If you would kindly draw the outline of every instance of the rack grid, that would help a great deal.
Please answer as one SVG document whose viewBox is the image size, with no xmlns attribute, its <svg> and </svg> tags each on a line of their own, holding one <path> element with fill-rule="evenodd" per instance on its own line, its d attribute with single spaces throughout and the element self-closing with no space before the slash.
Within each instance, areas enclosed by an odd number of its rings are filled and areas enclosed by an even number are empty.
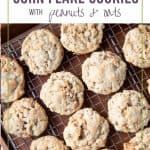
<svg viewBox="0 0 150 150">
<path fill-rule="evenodd" d="M 53 135 L 63 140 L 63 131 L 68 121 L 68 117 L 64 116 L 60 116 L 59 114 L 51 112 L 46 107 L 43 103 L 39 96 L 40 90 L 43 84 L 50 76 L 36 76 L 29 72 L 28 68 L 25 63 L 20 61 L 19 59 L 21 51 L 21 45 L 26 36 L 33 30 L 42 28 L 46 28 L 53 32 L 56 36 L 60 37 L 60 24 L 42 24 L 33 28 L 11 40 L 7 43 L 4 43 L 1 48 L 3 54 L 5 54 L 17 60 L 21 64 L 23 68 L 25 73 L 26 83 L 26 92 L 25 96 L 34 97 L 45 109 L 49 117 L 49 124 L 47 130 L 41 135 Z M 123 54 L 121 49 L 123 44 L 125 35 L 128 31 L 136 26 L 136 24 L 107 24 L 105 25 L 103 41 L 100 47 L 97 51 L 102 50 L 109 50 L 116 53 L 125 61 Z M 148 94 L 146 81 L 150 78 L 150 69 L 144 69 L 143 72 L 145 78 L 141 79 L 142 69 L 135 67 L 131 64 L 127 63 L 128 66 L 127 77 L 123 86 L 120 90 L 127 89 L 133 89 L 141 91 L 141 84 L 144 83 L 144 94 L 150 103 L 150 95 Z M 107 102 L 112 95 L 112 94 L 106 96 L 97 94 L 87 90 L 85 85 L 86 90 L 85 91 L 85 101 L 83 107 L 91 107 L 98 112 L 107 119 Z M 81 79 L 81 65 L 86 58 L 90 56 L 90 54 L 79 56 L 65 50 L 65 56 L 62 65 L 55 71 L 60 71 L 62 70 L 69 71 L 73 73 Z M 123 143 L 128 141 L 135 134 L 128 134 L 120 132 L 115 131 L 115 130 L 111 125 L 110 128 L 111 130 L 107 140 L 107 147 L 116 150 L 123 150 Z M 23 139 L 13 136 L 6 133 L 9 141 L 12 145 L 14 150 L 29 150 L 30 145 L 31 141 L 36 138 Z M 2 103 L 2 113 L 8 107 Z"/>
</svg>

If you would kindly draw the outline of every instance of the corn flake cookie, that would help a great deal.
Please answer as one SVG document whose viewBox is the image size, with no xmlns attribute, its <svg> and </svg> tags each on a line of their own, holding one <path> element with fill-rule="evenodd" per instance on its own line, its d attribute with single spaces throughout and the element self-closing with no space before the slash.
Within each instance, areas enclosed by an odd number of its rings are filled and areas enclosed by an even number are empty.
<svg viewBox="0 0 150 150">
<path fill-rule="evenodd" d="M 126 35 L 125 37 L 125 41 L 122 49 L 127 62 L 131 63 L 136 66 L 142 68 L 149 68 L 150 66 L 150 25 L 139 25 L 139 26 L 135 28 L 130 30 Z"/>
<path fill-rule="evenodd" d="M 94 52 L 90 57 L 86 59 L 82 65 L 82 78 L 86 85 L 87 85 L 88 89 L 96 93 L 105 95 L 118 91 L 123 84 L 126 77 L 126 72 L 127 68 L 126 64 L 122 61 L 120 57 L 116 55 L 116 54 L 109 51 L 103 51 L 99 52 Z"/>
<path fill-rule="evenodd" d="M 129 142 L 125 143 L 124 144 L 124 150 L 150 150 L 150 128 L 145 128 L 145 129 L 140 131 L 136 133 L 136 136 L 132 138 Z"/>
<path fill-rule="evenodd" d="M 30 72 L 31 72 L 36 75 L 45 75 L 50 74 L 59 67 L 62 61 L 64 54 L 64 52 L 61 44 L 59 40 L 53 33 L 46 29 L 40 29 L 33 31 L 27 36 L 23 42 L 21 51 L 22 57 L 21 55 L 21 60 L 24 60 L 27 65 L 29 68 Z"/>
<path fill-rule="evenodd" d="M 76 76 L 69 72 L 60 71 L 62 72 L 52 73 L 51 75 L 47 82 L 43 85 L 40 93 L 40 97 L 51 111 L 56 112 L 62 115 L 69 115 L 80 109 L 83 103 L 84 99 L 84 88 L 83 84 Z"/>
<path fill-rule="evenodd" d="M 45 111 L 36 101 L 31 98 L 23 98 L 15 102 L 7 109 L 6 110 L 3 115 L 3 125 L 6 131 L 11 134 L 19 137 L 26 138 L 33 136 L 38 136 L 47 128 L 48 122 L 48 118 Z"/>
<path fill-rule="evenodd" d="M 148 108 L 148 103 L 145 97 L 140 93 L 134 90 L 125 90 L 122 92 L 116 93 L 116 94 L 112 96 L 112 97 L 108 102 L 108 116 L 110 121 L 117 131 L 128 132 L 132 133 L 136 132 L 141 129 L 148 124 L 148 123 L 150 119 L 150 111 Z"/>
<path fill-rule="evenodd" d="M 97 150 L 100 148 L 101 148 L 105 147 L 106 141 L 109 131 L 109 125 L 107 121 L 95 111 L 90 108 L 85 108 L 78 111 L 69 118 L 69 120 L 68 124 L 64 130 L 64 133 L 63 133 L 66 144 L 72 148 L 74 150 Z"/>
<path fill-rule="evenodd" d="M 53 136 L 43 136 L 45 137 L 41 137 L 37 139 L 32 141 L 30 148 L 30 150 L 69 150 L 67 146 L 65 146 L 64 142 Z"/>
<path fill-rule="evenodd" d="M 104 26 L 103 24 L 62 24 L 61 27 L 61 42 L 64 47 L 69 51 L 73 52 L 77 54 L 86 54 L 94 51 L 97 50 L 97 49 L 102 41 L 103 36 L 103 32 Z"/>
<path fill-rule="evenodd" d="M 17 62 L 17 61 L 7 56 L 3 55 L 2 54 L 0 58 L 1 62 L 1 102 L 3 103 L 7 103 L 12 102 L 16 100 L 21 97 L 24 93 L 24 88 L 25 84 L 24 73 L 22 68 Z"/>
</svg>

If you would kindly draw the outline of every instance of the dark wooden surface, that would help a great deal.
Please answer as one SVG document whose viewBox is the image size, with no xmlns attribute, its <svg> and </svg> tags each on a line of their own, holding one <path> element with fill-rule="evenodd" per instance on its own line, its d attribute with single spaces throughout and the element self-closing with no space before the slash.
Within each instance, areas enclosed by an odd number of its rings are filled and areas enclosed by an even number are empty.
<svg viewBox="0 0 150 150">
<path fill-rule="evenodd" d="M 21 34 L 27 30 L 35 26 L 37 24 L 9 24 L 9 39 L 12 39 L 13 37 L 17 37 L 16 36 Z M 5 43 L 6 42 L 8 37 L 7 38 L 8 30 L 8 24 L 1 24 L 1 28 L 0 26 L 1 32 L 1 43 Z"/>
</svg>

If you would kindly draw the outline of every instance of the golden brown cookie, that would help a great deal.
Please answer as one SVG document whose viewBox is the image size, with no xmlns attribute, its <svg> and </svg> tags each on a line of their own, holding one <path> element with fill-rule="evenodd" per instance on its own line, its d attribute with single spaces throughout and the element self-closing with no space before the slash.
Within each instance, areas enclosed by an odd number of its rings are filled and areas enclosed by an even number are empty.
<svg viewBox="0 0 150 150">
<path fill-rule="evenodd" d="M 1 55 L 1 100 L 3 103 L 7 103 L 12 102 L 16 100 L 21 97 L 24 93 L 24 88 L 25 84 L 24 75 L 23 69 L 21 67 L 17 62 L 17 61 L 7 56 L 3 55 Z"/>
<path fill-rule="evenodd" d="M 82 65 L 82 78 L 86 85 L 87 85 L 88 89 L 96 93 L 105 95 L 118 91 L 123 84 L 126 77 L 126 72 L 127 68 L 125 63 L 121 60 L 121 58 L 114 53 L 113 53 L 109 51 L 102 51 L 100 52 L 96 52 L 92 53 L 90 57 L 86 59 Z"/>
<path fill-rule="evenodd" d="M 60 71 L 62 72 L 52 73 L 51 75 L 47 82 L 43 85 L 40 93 L 40 97 L 44 102 L 48 108 L 50 108 L 51 111 L 56 112 L 62 115 L 69 115 L 80 109 L 83 103 L 84 99 L 84 87 L 82 83 L 76 76 L 69 72 L 68 72 Z"/>
<path fill-rule="evenodd" d="M 19 137 L 25 138 L 33 136 L 38 136 L 47 128 L 48 122 L 48 118 L 45 111 L 36 101 L 31 98 L 23 98 L 15 102 L 7 109 L 6 110 L 3 115 L 3 125 L 6 131 L 11 134 L 15 135 Z"/>
<path fill-rule="evenodd" d="M 112 97 L 108 102 L 108 116 L 111 123 L 112 123 L 116 130 L 126 132 L 132 132 L 130 133 L 136 132 L 141 129 L 148 124 L 148 123 L 150 119 L 150 111 L 148 108 L 148 103 L 145 97 L 140 93 L 134 90 L 125 90 L 122 92 L 120 92 L 113 95 Z"/>
<path fill-rule="evenodd" d="M 59 40 L 53 33 L 46 29 L 37 29 L 39 30 L 32 31 L 25 39 L 22 45 L 21 55 L 22 54 L 21 60 L 24 60 L 27 65 L 28 65 L 29 69 L 33 74 L 40 75 L 46 75 L 51 73 L 59 67 L 62 61 L 64 54 L 64 53 L 63 49 Z"/>
<path fill-rule="evenodd" d="M 90 108 L 85 108 L 78 111 L 69 118 L 69 120 L 68 124 L 64 130 L 64 133 L 63 133 L 66 144 L 69 146 L 74 150 L 97 150 L 100 148 L 101 148 L 105 147 L 107 136 L 109 132 L 109 125 L 107 121 L 95 111 Z"/>
<path fill-rule="evenodd" d="M 64 142 L 53 136 L 43 136 L 45 137 L 41 137 L 37 139 L 32 141 L 30 148 L 30 150 L 70 150 L 66 147 L 68 146 L 65 146 Z"/>
<path fill-rule="evenodd" d="M 64 47 L 69 51 L 73 52 L 77 54 L 86 54 L 94 51 L 97 50 L 97 49 L 102 41 L 103 35 L 103 31 L 104 25 L 102 24 L 62 24 L 61 27 L 61 42 Z"/>
<path fill-rule="evenodd" d="M 129 142 L 125 143 L 124 144 L 124 150 L 150 150 L 150 128 L 144 128 L 146 129 L 142 130 L 137 133 L 136 132 L 136 136 L 132 138 Z"/>
<path fill-rule="evenodd" d="M 126 35 L 125 40 L 123 47 L 123 52 L 125 57 L 127 61 L 138 67 L 142 68 L 146 68 L 150 67 L 150 25 L 139 25 L 139 26 L 135 28 L 130 30 Z"/>
</svg>

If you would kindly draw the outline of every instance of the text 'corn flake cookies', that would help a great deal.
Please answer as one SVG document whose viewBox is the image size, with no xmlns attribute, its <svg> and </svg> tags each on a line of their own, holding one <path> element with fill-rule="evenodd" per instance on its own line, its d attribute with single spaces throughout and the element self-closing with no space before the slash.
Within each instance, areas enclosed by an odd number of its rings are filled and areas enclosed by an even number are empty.
<svg viewBox="0 0 150 150">
<path fill-rule="evenodd" d="M 137 133 L 136 132 L 136 136 L 129 141 L 128 143 L 124 143 L 124 150 L 150 150 L 150 128 L 145 128 L 144 130 L 140 131 Z"/>
<path fill-rule="evenodd" d="M 64 142 L 53 136 L 43 136 L 45 137 L 41 137 L 37 139 L 32 141 L 30 148 L 30 150 L 70 150 L 67 148 L 68 147 L 64 145 Z"/>
<path fill-rule="evenodd" d="M 74 150 L 97 150 L 100 148 L 105 147 L 105 145 L 108 133 L 109 133 L 109 125 L 107 121 L 95 111 L 90 108 L 85 108 L 78 111 L 69 118 L 69 120 L 68 124 L 65 129 L 63 134 L 66 144 L 72 148 Z"/>
<path fill-rule="evenodd" d="M 14 101 L 21 97 L 24 93 L 24 84 L 25 86 L 24 74 L 23 70 L 19 64 L 18 64 L 16 60 L 10 58 L 4 55 L 2 55 L 1 58 L 1 101 L 4 103 L 6 103 Z"/>
<path fill-rule="evenodd" d="M 93 92 L 106 95 L 107 94 L 118 91 L 123 84 L 126 77 L 126 68 L 127 70 L 126 64 L 122 61 L 120 57 L 116 55 L 116 54 L 109 51 L 104 51 L 100 52 L 94 52 L 90 57 L 86 59 L 82 66 L 82 78 L 83 80 L 86 84 L 89 90 L 93 91 Z"/>
<path fill-rule="evenodd" d="M 148 91 L 150 95 L 150 79 L 147 80 L 148 86 Z"/>
<path fill-rule="evenodd" d="M 3 120 L 3 124 L 6 131 L 11 134 L 15 135 L 19 137 L 25 138 L 33 136 L 38 136 L 47 128 L 48 122 L 48 118 L 46 114 L 44 109 L 34 100 L 31 98 L 22 98 L 22 99 L 15 102 L 4 112 Z"/>
<path fill-rule="evenodd" d="M 104 25 L 102 24 L 62 24 L 61 27 L 61 42 L 64 47 L 68 50 L 77 54 L 84 54 L 92 52 L 96 50 L 99 46 L 102 40 L 103 35 L 103 31 Z"/>
<path fill-rule="evenodd" d="M 62 115 L 69 115 L 81 108 L 82 105 L 84 100 L 84 87 L 82 83 L 76 76 L 69 72 L 67 72 L 61 71 L 63 72 L 52 73 L 49 79 L 48 80 L 42 87 L 40 94 L 41 99 L 42 99 L 48 108 L 50 108 L 51 111 L 56 112 Z"/>
<path fill-rule="evenodd" d="M 110 122 L 113 124 L 116 130 L 126 132 L 132 132 L 130 133 L 136 132 L 141 129 L 148 124 L 148 122 L 150 119 L 150 111 L 148 108 L 148 103 L 145 97 L 140 93 L 136 91 L 132 90 L 125 90 L 122 92 L 116 93 L 116 94 L 112 96 L 112 97 L 108 102 L 108 114 Z"/>
<path fill-rule="evenodd" d="M 131 30 L 126 34 L 125 41 L 123 47 L 123 52 L 125 57 L 127 61 L 138 67 L 142 68 L 146 68 L 150 67 L 150 25 L 139 25 L 139 26 Z"/>
<path fill-rule="evenodd" d="M 46 29 L 40 29 L 32 32 L 27 36 L 22 45 L 21 55 L 22 54 L 21 60 L 24 60 L 27 65 L 28 65 L 29 69 L 33 74 L 42 75 L 46 75 L 51 73 L 58 68 L 62 61 L 64 53 L 63 49 L 59 40 L 53 33 Z"/>
</svg>

